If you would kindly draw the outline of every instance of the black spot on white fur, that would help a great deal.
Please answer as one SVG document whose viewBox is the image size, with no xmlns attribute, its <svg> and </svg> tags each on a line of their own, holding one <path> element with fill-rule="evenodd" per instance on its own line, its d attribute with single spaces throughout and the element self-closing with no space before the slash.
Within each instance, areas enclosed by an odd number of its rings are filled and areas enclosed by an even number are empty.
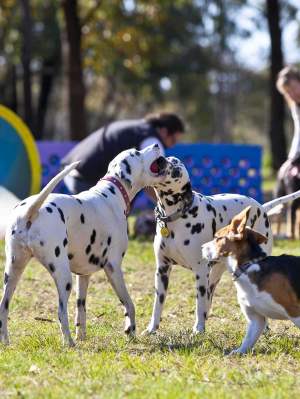
<svg viewBox="0 0 300 399">
<path fill-rule="evenodd" d="M 55 271 L 55 265 L 54 267 L 53 263 L 49 263 L 49 268 L 52 273 L 56 272 Z"/>
<path fill-rule="evenodd" d="M 127 174 L 131 175 L 131 168 L 127 160 L 126 159 L 122 161 L 126 168 L 126 170 Z"/>
<path fill-rule="evenodd" d="M 64 215 L 61 209 L 59 208 L 57 208 L 58 211 L 60 215 L 62 222 L 65 223 L 65 220 Z"/>
<path fill-rule="evenodd" d="M 90 238 L 90 241 L 91 245 L 94 244 L 96 236 L 96 233 L 95 228 L 92 232 L 92 234 Z"/>
<path fill-rule="evenodd" d="M 85 252 L 87 256 L 91 251 L 91 245 L 90 244 L 86 247 Z"/>
<path fill-rule="evenodd" d="M 109 188 L 108 188 L 111 193 L 115 195 L 116 194 L 115 189 L 113 186 L 109 186 Z"/>
<path fill-rule="evenodd" d="M 66 286 L 66 291 L 70 291 L 71 289 L 71 284 L 69 281 Z"/>
<path fill-rule="evenodd" d="M 216 221 L 214 218 L 212 221 L 212 225 L 213 237 L 215 235 L 216 231 Z"/>
<path fill-rule="evenodd" d="M 55 256 L 58 257 L 59 257 L 60 253 L 60 249 L 58 245 L 55 249 Z"/>
</svg>

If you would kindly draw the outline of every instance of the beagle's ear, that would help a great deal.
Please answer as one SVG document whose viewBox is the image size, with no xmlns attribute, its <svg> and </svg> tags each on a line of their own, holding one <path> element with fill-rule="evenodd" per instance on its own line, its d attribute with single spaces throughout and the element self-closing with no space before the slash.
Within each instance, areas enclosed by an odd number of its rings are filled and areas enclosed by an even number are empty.
<svg viewBox="0 0 300 399">
<path fill-rule="evenodd" d="M 265 243 L 266 244 L 268 240 L 268 238 L 262 234 L 256 231 L 251 229 L 251 228 L 247 226 L 246 229 L 246 233 L 248 238 L 249 236 L 256 242 L 260 245 Z"/>
<path fill-rule="evenodd" d="M 230 230 L 235 234 L 241 235 L 241 236 L 240 240 L 244 234 L 246 226 L 247 221 L 251 210 L 251 206 L 248 206 L 242 211 L 232 219 L 230 226 Z"/>
</svg>

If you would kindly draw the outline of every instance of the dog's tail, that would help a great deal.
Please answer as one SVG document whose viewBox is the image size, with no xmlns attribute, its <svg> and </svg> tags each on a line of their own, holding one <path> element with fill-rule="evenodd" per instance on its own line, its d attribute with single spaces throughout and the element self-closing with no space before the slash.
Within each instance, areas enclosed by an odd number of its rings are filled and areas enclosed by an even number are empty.
<svg viewBox="0 0 300 399">
<path fill-rule="evenodd" d="M 299 190 L 295 192 L 276 199 L 270 201 L 262 205 L 264 209 L 265 212 L 267 213 L 272 209 L 280 204 L 283 204 L 287 202 L 292 201 L 300 197 L 300 190 Z"/>
<path fill-rule="evenodd" d="M 42 190 L 36 197 L 33 202 L 28 208 L 26 211 L 25 217 L 28 221 L 32 221 L 37 215 L 38 210 L 39 210 L 43 203 L 51 192 L 52 192 L 55 187 L 69 172 L 77 167 L 80 162 L 78 161 L 67 166 L 59 173 L 54 177 L 52 179 Z"/>
</svg>

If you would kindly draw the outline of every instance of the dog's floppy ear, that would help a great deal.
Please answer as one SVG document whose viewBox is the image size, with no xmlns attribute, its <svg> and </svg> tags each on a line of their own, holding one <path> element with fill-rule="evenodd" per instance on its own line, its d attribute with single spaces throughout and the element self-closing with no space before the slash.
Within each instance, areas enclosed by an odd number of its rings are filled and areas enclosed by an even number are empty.
<svg viewBox="0 0 300 399">
<path fill-rule="evenodd" d="M 251 237 L 256 243 L 260 245 L 264 243 L 266 244 L 268 240 L 268 238 L 262 234 L 254 230 L 247 226 L 246 229 L 247 236 L 251 236 Z"/>
<path fill-rule="evenodd" d="M 232 219 L 230 226 L 230 230 L 234 235 L 236 239 L 242 239 L 244 235 L 245 230 L 247 221 L 250 213 L 251 207 L 252 206 L 248 206 L 242 211 Z"/>
</svg>

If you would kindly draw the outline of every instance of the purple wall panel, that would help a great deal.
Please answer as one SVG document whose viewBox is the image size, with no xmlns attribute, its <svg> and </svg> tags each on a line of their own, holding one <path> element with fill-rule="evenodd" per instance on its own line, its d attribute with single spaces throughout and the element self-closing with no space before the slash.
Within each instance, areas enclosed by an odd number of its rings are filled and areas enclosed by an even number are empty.
<svg viewBox="0 0 300 399">
<path fill-rule="evenodd" d="M 38 141 L 37 145 L 40 155 L 41 162 L 42 168 L 42 188 L 57 174 L 61 167 L 60 162 L 64 155 L 71 150 L 76 143 L 75 141 L 65 141 L 61 142 L 47 141 Z M 67 189 L 62 181 L 55 189 L 54 192 L 67 193 Z"/>
</svg>

